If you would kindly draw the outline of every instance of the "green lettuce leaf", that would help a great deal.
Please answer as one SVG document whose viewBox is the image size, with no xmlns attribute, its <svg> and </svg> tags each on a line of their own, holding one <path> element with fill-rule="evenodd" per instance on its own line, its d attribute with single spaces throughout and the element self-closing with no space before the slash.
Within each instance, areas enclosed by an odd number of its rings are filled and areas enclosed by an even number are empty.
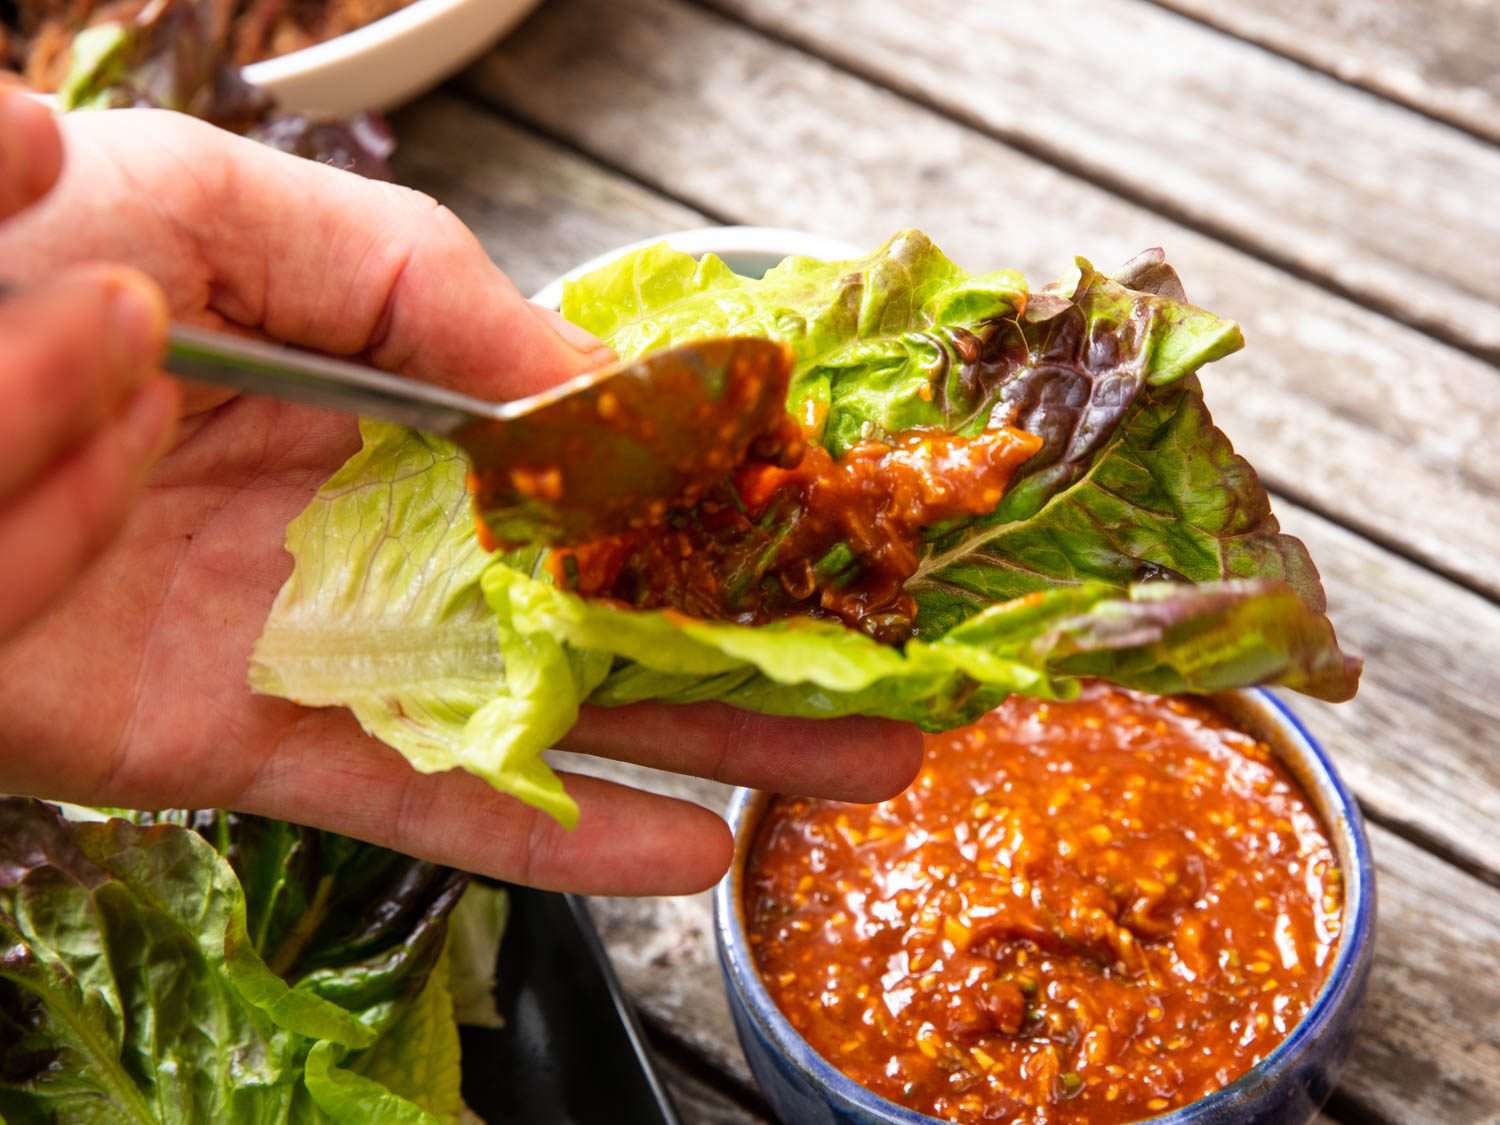
<svg viewBox="0 0 1500 1125">
<path fill-rule="evenodd" d="M 738 277 L 722 261 L 652 246 L 567 285 L 562 311 L 627 357 L 708 334 L 764 334 L 790 345 L 796 360 L 788 406 L 835 456 L 862 439 L 922 426 L 971 433 L 1004 421 L 1044 440 L 993 513 L 929 530 L 910 590 L 918 602 L 917 639 L 888 649 L 836 624 L 800 619 L 751 628 L 586 602 L 553 588 L 536 549 L 487 559 L 475 553 L 455 451 L 389 427 L 366 427 L 366 447 L 324 490 L 287 537 L 297 565 L 256 650 L 251 680 L 258 688 L 310 703 L 349 705 L 371 732 L 409 755 L 421 770 L 462 766 L 570 824 L 577 813 L 541 756 L 574 723 L 581 703 L 720 700 L 762 712 L 802 716 L 885 715 L 940 729 L 972 719 L 1011 692 L 1064 697 L 1087 675 L 1157 691 L 1202 691 L 1273 682 L 1331 700 L 1352 696 L 1360 668 L 1338 650 L 1316 571 L 1301 542 L 1281 534 L 1262 484 L 1210 419 L 1196 371 L 1243 344 L 1237 325 L 1186 303 L 1180 282 L 1157 250 L 1141 255 L 1112 279 L 1080 259 L 1072 276 L 1035 292 L 1013 271 L 968 275 L 918 232 L 902 232 L 869 257 L 835 263 L 792 257 L 758 278 Z M 427 582 L 462 596 L 426 597 Z"/>
<path fill-rule="evenodd" d="M 858 262 L 830 262 L 790 257 L 760 279 L 740 278 L 712 254 L 700 260 L 660 245 L 626 257 L 565 288 L 562 314 L 606 340 L 624 358 L 693 339 L 717 335 L 763 335 L 789 344 L 797 361 L 787 407 L 798 418 L 822 420 L 824 444 L 837 456 L 872 426 L 891 432 L 926 426 L 968 431 L 984 427 L 982 384 L 967 385 L 945 358 L 956 346 L 944 330 L 1014 316 L 1026 303 L 1025 279 L 1012 270 L 971 276 L 946 258 L 926 236 L 911 230 L 893 238 L 875 254 Z M 951 378 L 934 380 L 935 371 L 951 366 Z"/>
<path fill-rule="evenodd" d="M 400 1017 L 372 1047 L 350 1055 L 338 1044 L 326 1040 L 313 1046 L 306 1064 L 306 1086 L 316 1106 L 334 1120 L 387 1122 L 398 1125 L 457 1125 L 465 1109 L 461 1095 L 460 1044 L 450 986 L 449 957 L 443 954 L 415 1002 L 404 1009 Z"/>
<path fill-rule="evenodd" d="M 1014 692 L 1049 698 L 1074 696 L 1080 677 L 1101 677 L 1128 687 L 1158 692 L 1212 692 L 1251 683 L 1276 682 L 1322 697 L 1346 692 L 1351 669 L 1334 644 L 1327 619 L 1309 610 L 1286 584 L 1265 580 L 1192 585 L 1150 582 L 1121 592 L 1102 582 L 1063 587 L 990 606 L 934 641 L 915 640 L 898 650 L 834 623 L 799 618 L 754 627 L 692 619 L 670 611 L 632 611 L 578 597 L 502 566 L 486 572 L 485 589 L 500 614 L 519 632 L 585 651 L 606 647 L 620 658 L 614 671 L 591 693 L 592 702 L 617 705 L 648 699 L 682 703 L 711 698 L 765 713 L 818 717 L 864 714 L 910 721 L 935 732 L 974 720 Z"/>
<path fill-rule="evenodd" d="M 464 877 L 370 846 L 305 828 L 203 810 L 69 823 L 43 802 L 3 797 L 0 809 L 0 1111 L 7 1119 L 70 1122 L 366 1122 L 378 1120 L 456 1120 L 461 1106 L 445 947 L 447 918 L 463 889 Z M 314 872 L 333 872 L 352 884 L 347 891 L 313 890 L 296 920 L 275 901 Z M 344 1084 L 347 1073 L 367 1096 L 377 1086 L 380 1099 L 323 1103 L 318 1084 Z M 430 1053 L 393 1086 L 392 1062 L 416 1040 Z M 270 894 L 264 868 L 285 861 L 289 874 Z M 277 973 L 261 954 L 275 948 L 288 963 Z M 260 876 L 260 890 L 253 900 L 240 880 Z"/>
<path fill-rule="evenodd" d="M 287 529 L 287 547 L 298 563 L 279 595 L 256 647 L 250 680 L 255 689 L 313 705 L 347 705 L 369 732 L 398 749 L 422 773 L 464 766 L 504 789 L 509 781 L 501 765 L 466 742 L 465 728 L 481 707 L 497 697 L 503 678 L 499 636 L 478 584 L 492 559 L 477 543 L 465 482 L 466 462 L 453 447 L 388 424 L 364 423 L 364 447 L 324 485 L 312 503 Z"/>
</svg>

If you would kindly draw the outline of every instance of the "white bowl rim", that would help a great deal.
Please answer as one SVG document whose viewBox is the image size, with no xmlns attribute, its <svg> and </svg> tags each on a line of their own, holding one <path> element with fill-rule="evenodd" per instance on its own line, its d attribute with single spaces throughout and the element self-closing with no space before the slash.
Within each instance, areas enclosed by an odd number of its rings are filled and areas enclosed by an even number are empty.
<svg viewBox="0 0 1500 1125">
<path fill-rule="evenodd" d="M 241 72 L 244 79 L 253 85 L 270 86 L 355 59 L 367 51 L 399 38 L 409 32 L 441 18 L 451 12 L 476 3 L 490 3 L 494 0 L 413 0 L 409 4 L 387 15 L 325 41 L 245 66 Z M 521 0 L 512 7 L 533 7 L 540 0 Z"/>
</svg>

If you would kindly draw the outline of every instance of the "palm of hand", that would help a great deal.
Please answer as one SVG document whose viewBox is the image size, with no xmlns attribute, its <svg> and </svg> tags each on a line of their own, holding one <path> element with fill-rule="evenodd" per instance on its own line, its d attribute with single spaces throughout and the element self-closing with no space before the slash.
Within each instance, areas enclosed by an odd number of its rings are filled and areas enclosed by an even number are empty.
<svg viewBox="0 0 1500 1125">
<path fill-rule="evenodd" d="M 122 535 L 77 588 L 17 649 L 0 660 L 4 693 L 47 701 L 37 716 L 72 714 L 77 729 L 29 731 L 30 751 L 69 756 L 65 774 L 79 784 L 78 800 L 123 803 L 237 806 L 277 748 L 300 726 L 349 723 L 340 713 L 312 712 L 247 691 L 245 679 L 251 647 L 291 563 L 282 546 L 285 525 L 308 501 L 319 484 L 358 446 L 354 421 L 263 400 L 235 399 L 185 421 L 179 442 L 157 467 L 150 485 Z M 9 737 L 25 737 L 29 721 L 23 711 Z M 112 649 L 100 654 L 97 637 L 109 635 Z"/>
</svg>

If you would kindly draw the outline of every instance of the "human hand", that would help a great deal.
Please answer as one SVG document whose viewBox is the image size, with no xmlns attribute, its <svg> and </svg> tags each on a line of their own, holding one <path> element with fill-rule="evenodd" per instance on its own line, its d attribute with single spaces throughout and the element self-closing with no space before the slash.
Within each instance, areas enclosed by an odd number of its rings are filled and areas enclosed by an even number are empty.
<svg viewBox="0 0 1500 1125">
<path fill-rule="evenodd" d="M 226 807 L 317 825 L 457 866 L 535 885 L 597 893 L 674 893 L 706 887 L 725 870 L 732 843 L 721 819 L 697 806 L 586 776 L 566 779 L 583 812 L 573 833 L 463 772 L 419 775 L 341 710 L 313 710 L 250 693 L 244 682 L 250 649 L 291 563 L 282 546 L 285 525 L 359 444 L 354 420 L 307 408 L 198 388 L 185 392 L 176 434 L 114 544 L 46 614 L 0 645 L 0 789 L 94 805 Z M 596 342 L 522 299 L 457 219 L 423 196 L 270 151 L 180 116 L 154 111 L 110 111 L 66 120 L 67 169 L 50 198 L 0 229 L 0 257 L 13 278 L 37 284 L 78 262 L 128 262 L 159 282 L 177 319 L 264 335 L 498 398 L 530 393 L 606 360 Z M 796 721 L 755 715 L 719 705 L 644 705 L 608 710 L 587 708 L 564 747 L 732 782 L 853 800 L 880 800 L 908 783 L 921 759 L 916 731 L 879 720 Z"/>
</svg>

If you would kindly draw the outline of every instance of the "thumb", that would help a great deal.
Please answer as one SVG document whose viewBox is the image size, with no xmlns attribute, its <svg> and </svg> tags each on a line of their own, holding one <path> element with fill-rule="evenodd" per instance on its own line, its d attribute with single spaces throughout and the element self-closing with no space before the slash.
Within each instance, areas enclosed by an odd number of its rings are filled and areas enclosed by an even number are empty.
<svg viewBox="0 0 1500 1125">
<path fill-rule="evenodd" d="M 415 249 L 386 293 L 382 315 L 365 350 L 375 364 L 422 379 L 454 386 L 487 397 L 512 398 L 534 393 L 571 376 L 597 368 L 615 359 L 603 343 L 553 310 L 528 302 L 488 257 L 478 240 L 451 212 L 415 195 L 422 203 Z"/>
<path fill-rule="evenodd" d="M 209 278 L 214 312 L 273 338 L 333 354 L 362 355 L 383 368 L 495 399 L 524 396 L 601 365 L 613 357 L 591 336 L 526 300 L 490 258 L 474 234 L 448 209 L 410 189 L 372 180 L 280 152 L 181 116 L 150 111 L 118 111 L 138 115 L 134 124 L 160 148 L 179 156 L 184 166 L 219 168 L 219 174 L 208 178 L 192 215 L 201 233 L 194 242 Z"/>
</svg>

